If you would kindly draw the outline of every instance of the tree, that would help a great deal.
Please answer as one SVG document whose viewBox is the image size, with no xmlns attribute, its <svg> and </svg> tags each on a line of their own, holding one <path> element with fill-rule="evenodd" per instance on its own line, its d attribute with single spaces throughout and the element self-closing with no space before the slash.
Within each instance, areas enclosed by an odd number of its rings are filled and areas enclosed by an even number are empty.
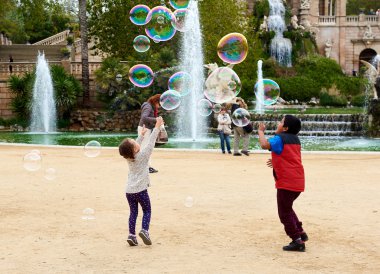
<svg viewBox="0 0 380 274">
<path fill-rule="evenodd" d="M 380 8 L 379 1 L 380 0 L 348 0 L 347 3 L 346 7 L 346 11 L 347 15 L 355 15 L 359 14 L 360 10 L 364 8 L 364 12 L 368 14 L 371 9 L 375 12 L 376 12 L 376 10 Z"/>
<path fill-rule="evenodd" d="M 0 32 L 4 33 L 11 39 L 13 43 L 22 43 L 26 42 L 27 38 L 24 28 L 24 22 L 22 17 L 17 7 L 17 4 L 15 0 L 2 0 L 0 3 Z"/>
<path fill-rule="evenodd" d="M 80 23 L 81 41 L 81 47 L 82 69 L 82 81 L 84 94 L 83 95 L 83 103 L 84 107 L 89 107 L 90 105 L 89 82 L 89 76 L 88 53 L 88 30 L 86 10 L 87 1 L 85 0 L 79 0 L 79 19 Z"/>
</svg>

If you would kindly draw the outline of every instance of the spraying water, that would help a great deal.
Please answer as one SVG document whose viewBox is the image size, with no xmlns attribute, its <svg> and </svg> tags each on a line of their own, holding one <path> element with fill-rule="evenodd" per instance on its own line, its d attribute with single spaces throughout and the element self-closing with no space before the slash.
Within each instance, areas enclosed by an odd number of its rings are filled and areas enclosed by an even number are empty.
<svg viewBox="0 0 380 274">
<path fill-rule="evenodd" d="M 41 54 L 39 51 L 38 55 L 36 69 L 36 77 L 33 89 L 32 109 L 31 124 L 31 132 L 56 132 L 56 108 L 55 104 L 52 80 L 48 64 L 43 53 Z"/>
<path fill-rule="evenodd" d="M 199 19 L 198 0 L 191 0 L 188 8 L 191 12 L 192 16 L 188 16 L 185 21 L 186 29 L 190 29 L 183 34 L 181 43 L 180 66 L 184 68 L 183 70 L 191 75 L 191 81 L 190 85 L 191 91 L 189 95 L 182 97 L 182 101 L 178 111 L 177 120 L 178 130 L 177 137 L 182 138 L 190 138 L 194 140 L 201 138 L 201 136 L 207 132 L 207 127 L 206 118 L 198 114 L 197 107 L 198 101 L 203 98 L 204 76 L 202 41 L 202 37 Z"/>
<path fill-rule="evenodd" d="M 258 84 L 256 95 L 256 104 L 255 109 L 256 113 L 261 114 L 265 113 L 264 112 L 264 103 L 263 105 L 264 99 L 264 85 L 263 80 L 262 65 L 263 61 L 259 59 L 258 64 L 258 68 L 257 73 L 258 79 L 257 86 Z"/>
<path fill-rule="evenodd" d="M 268 29 L 275 32 L 275 36 L 272 40 L 270 46 L 271 56 L 275 58 L 280 65 L 288 67 L 292 66 L 291 58 L 292 50 L 292 45 L 290 40 L 283 37 L 283 33 L 286 29 L 285 22 L 285 8 L 283 4 L 283 0 L 269 0 L 270 8 L 270 14 L 268 18 Z"/>
</svg>

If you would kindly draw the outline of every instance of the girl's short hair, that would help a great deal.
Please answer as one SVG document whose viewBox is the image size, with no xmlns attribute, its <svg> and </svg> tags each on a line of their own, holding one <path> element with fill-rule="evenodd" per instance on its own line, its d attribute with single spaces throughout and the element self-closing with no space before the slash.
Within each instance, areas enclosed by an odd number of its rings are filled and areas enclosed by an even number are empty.
<svg viewBox="0 0 380 274">
<path fill-rule="evenodd" d="M 126 138 L 120 143 L 119 148 L 119 154 L 125 158 L 125 159 L 132 160 L 132 162 L 135 158 L 134 143 L 129 138 Z"/>
<path fill-rule="evenodd" d="M 160 98 L 161 94 L 157 94 L 152 96 L 146 101 L 149 103 L 154 106 L 155 105 L 159 103 L 160 102 Z"/>
</svg>

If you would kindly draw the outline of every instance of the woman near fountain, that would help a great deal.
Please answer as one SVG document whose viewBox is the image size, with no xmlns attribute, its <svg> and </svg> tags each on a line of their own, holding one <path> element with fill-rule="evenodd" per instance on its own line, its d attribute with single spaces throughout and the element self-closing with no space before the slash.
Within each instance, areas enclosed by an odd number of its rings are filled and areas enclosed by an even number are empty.
<svg viewBox="0 0 380 274">
<path fill-rule="evenodd" d="M 158 110 L 160 106 L 159 101 L 160 103 L 160 98 L 161 94 L 158 94 L 151 96 L 147 101 L 142 104 L 141 109 L 141 115 L 138 127 L 138 135 L 140 135 L 142 131 L 143 127 L 144 124 L 148 132 L 145 133 L 145 137 L 143 141 L 142 142 L 141 147 L 144 148 L 148 143 L 149 137 L 156 122 L 156 117 L 158 117 Z M 150 166 L 150 163 L 149 165 L 149 173 L 155 173 L 159 171 Z"/>
<path fill-rule="evenodd" d="M 279 123 L 274 137 L 267 140 L 264 135 L 265 127 L 264 123 L 260 123 L 258 130 L 259 140 L 261 148 L 270 150 L 272 157 L 267 163 L 268 167 L 273 168 L 273 174 L 275 179 L 277 191 L 277 202 L 279 218 L 284 227 L 286 234 L 293 240 L 290 244 L 283 247 L 283 251 L 305 251 L 305 242 L 309 238 L 303 229 L 302 225 L 292 207 L 294 202 L 304 190 L 305 182 L 304 170 L 301 158 L 301 146 L 300 141 L 297 135 L 301 128 L 301 122 L 297 117 L 290 115 L 286 115 Z"/>
<path fill-rule="evenodd" d="M 232 133 L 231 126 L 231 119 L 228 113 L 226 113 L 226 108 L 224 107 L 223 106 L 218 116 L 218 128 L 217 128 L 220 139 L 222 153 L 225 154 L 225 143 L 229 154 L 231 154 L 230 141 L 230 134 Z"/>
<path fill-rule="evenodd" d="M 234 156 L 239 156 L 243 155 L 241 153 L 246 154 L 244 155 L 249 156 L 249 144 L 250 134 L 245 131 L 243 127 L 239 127 L 235 125 L 233 125 L 234 129 Z M 247 105 L 243 99 L 239 97 L 236 97 L 232 102 L 231 111 L 231 115 L 236 109 L 241 108 L 248 109 Z M 240 138 L 244 139 L 243 140 L 243 148 L 240 154 L 239 150 L 240 142 Z"/>
</svg>

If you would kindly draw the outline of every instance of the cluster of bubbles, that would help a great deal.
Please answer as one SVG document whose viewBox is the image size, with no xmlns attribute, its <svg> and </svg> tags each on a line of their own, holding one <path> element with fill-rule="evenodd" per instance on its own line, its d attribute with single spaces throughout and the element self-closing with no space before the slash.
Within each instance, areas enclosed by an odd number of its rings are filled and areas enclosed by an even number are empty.
<svg viewBox="0 0 380 274">
<path fill-rule="evenodd" d="M 38 149 L 34 149 L 24 155 L 23 160 L 23 165 L 24 169 L 30 172 L 35 172 L 41 169 L 42 165 L 42 158 L 41 153 Z M 50 181 L 55 179 L 56 177 L 56 171 L 54 168 L 50 167 L 44 171 L 44 177 L 45 179 Z"/>
<path fill-rule="evenodd" d="M 276 103 L 280 95 L 280 88 L 278 84 L 274 81 L 270 79 L 264 79 L 262 80 L 263 84 L 263 100 L 261 96 L 258 96 L 259 90 L 258 92 L 259 85 L 258 81 L 255 85 L 255 94 L 258 101 L 266 106 L 272 105 Z"/>
</svg>

